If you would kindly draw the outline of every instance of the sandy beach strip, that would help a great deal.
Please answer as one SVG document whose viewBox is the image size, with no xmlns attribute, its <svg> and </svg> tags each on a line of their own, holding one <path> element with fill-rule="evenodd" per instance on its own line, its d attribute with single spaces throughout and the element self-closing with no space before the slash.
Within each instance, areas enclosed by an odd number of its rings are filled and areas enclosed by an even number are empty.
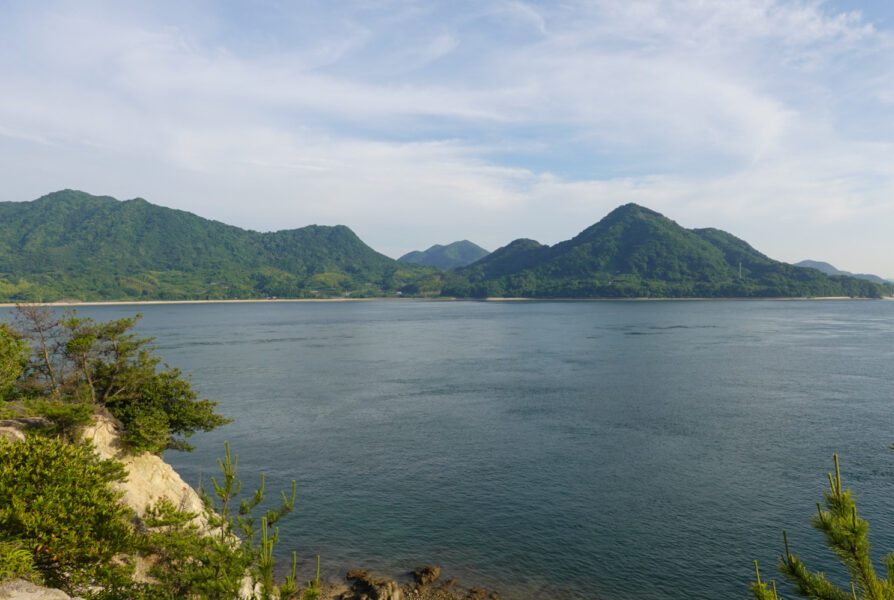
<svg viewBox="0 0 894 600">
<path fill-rule="evenodd" d="M 560 298 L 514 297 L 461 298 L 453 297 L 381 297 L 359 298 L 278 298 L 236 299 L 180 300 L 64 301 L 30 303 L 26 302 L 12 303 L 0 303 L 0 308 L 12 308 L 19 304 L 36 305 L 54 308 L 75 308 L 81 306 L 122 306 L 167 305 L 234 304 L 274 303 L 313 303 L 391 301 L 436 302 L 470 301 L 475 302 L 541 302 L 548 301 L 571 302 L 657 302 L 680 301 L 831 301 L 854 300 L 894 300 L 894 296 L 884 296 L 880 298 L 851 297 L 846 296 L 830 296 L 826 297 L 648 297 L 622 298 Z"/>
</svg>

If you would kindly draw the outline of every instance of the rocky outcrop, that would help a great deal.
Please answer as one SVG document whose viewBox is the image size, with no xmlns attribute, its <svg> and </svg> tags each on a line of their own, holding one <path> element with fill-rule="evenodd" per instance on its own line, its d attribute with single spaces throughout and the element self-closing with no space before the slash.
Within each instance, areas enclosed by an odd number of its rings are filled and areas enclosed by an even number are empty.
<svg viewBox="0 0 894 600">
<path fill-rule="evenodd" d="M 11 441 L 21 441 L 25 439 L 25 430 L 36 428 L 43 428 L 51 425 L 50 421 L 43 417 L 23 417 L 19 418 L 0 420 L 0 439 L 5 439 Z"/>
<path fill-rule="evenodd" d="M 97 452 L 102 458 L 113 459 L 124 464 L 128 474 L 126 482 L 117 485 L 117 489 L 124 494 L 122 501 L 135 511 L 137 516 L 141 518 L 145 515 L 146 508 L 164 496 L 182 510 L 197 514 L 195 521 L 203 528 L 207 528 L 207 521 L 204 515 L 204 506 L 199 495 L 192 487 L 185 483 L 178 473 L 159 456 L 148 453 L 133 455 L 127 453 L 120 440 L 123 426 L 111 416 L 95 415 L 94 424 L 85 428 L 83 432 L 84 437 L 93 441 Z"/>
<path fill-rule="evenodd" d="M 19 428 L 11 426 L 7 426 L 0 424 L 0 439 L 11 441 L 22 441 L 26 438 L 24 434 Z"/>
<path fill-rule="evenodd" d="M 121 501 L 134 511 L 139 525 L 146 513 L 146 508 L 161 498 L 166 498 L 182 510 L 196 514 L 194 521 L 203 531 L 211 532 L 205 513 L 204 505 L 198 493 L 182 479 L 178 473 L 159 456 L 148 453 L 134 455 L 127 453 L 121 442 L 123 425 L 109 414 L 96 414 L 92 425 L 85 427 L 82 431 L 82 438 L 92 440 L 98 455 L 104 459 L 113 459 L 123 464 L 127 472 L 127 478 L 125 482 L 112 485 L 123 494 Z M 68 600 L 69 596 L 60 591 L 35 586 L 24 580 L 15 580 L 0 586 L 0 600 L 14 599 L 29 600 Z M 0 420 L 0 436 L 13 440 L 25 440 L 23 430 L 33 427 L 45 427 L 51 423 L 42 416 L 16 419 Z M 136 571 L 134 579 L 138 581 L 147 581 L 146 571 L 149 565 L 143 557 L 135 557 Z M 254 582 L 247 575 L 242 584 L 240 598 L 252 598 Z M 30 595 L 28 585 L 40 590 L 42 595 Z M 16 582 L 16 588 L 7 587 Z"/>
<path fill-rule="evenodd" d="M 104 459 L 113 459 L 122 463 L 127 471 L 127 480 L 113 486 L 123 494 L 122 501 L 133 510 L 140 520 L 145 514 L 147 508 L 161 498 L 165 497 L 182 510 L 197 514 L 195 521 L 202 528 L 207 529 L 207 520 L 204 515 L 204 505 L 198 493 L 182 479 L 178 473 L 159 456 L 148 453 L 133 455 L 126 452 L 121 442 L 122 424 L 110 415 L 96 414 L 92 425 L 85 427 L 82 432 L 83 438 L 92 440 L 98 455 Z M 11 419 L 0 420 L 0 438 L 15 441 L 25 440 L 25 430 L 37 428 L 46 428 L 52 424 L 45 417 L 23 417 Z"/>
<path fill-rule="evenodd" d="M 418 568 L 411 573 L 415 581 L 419 585 L 428 585 L 437 581 L 441 573 L 441 568 L 437 566 L 427 565 Z"/>
<path fill-rule="evenodd" d="M 61 590 L 47 588 L 34 584 L 29 581 L 22 579 L 15 579 L 0 583 L 0 600 L 83 600 L 77 597 L 71 597 Z"/>
<path fill-rule="evenodd" d="M 404 600 L 404 595 L 399 584 L 392 580 L 376 577 L 364 570 L 355 570 L 348 572 L 345 579 L 351 583 L 351 589 L 341 596 L 342 600 Z"/>
</svg>

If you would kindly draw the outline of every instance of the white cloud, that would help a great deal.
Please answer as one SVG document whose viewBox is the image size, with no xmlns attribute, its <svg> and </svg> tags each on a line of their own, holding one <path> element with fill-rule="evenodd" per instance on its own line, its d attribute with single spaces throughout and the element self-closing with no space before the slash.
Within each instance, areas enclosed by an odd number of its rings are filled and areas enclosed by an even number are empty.
<svg viewBox="0 0 894 600">
<path fill-rule="evenodd" d="M 851 260 L 894 276 L 894 266 L 859 234 L 832 245 L 835 229 L 880 231 L 881 223 L 894 224 L 889 193 L 894 189 L 890 65 L 894 55 L 890 34 L 857 13 L 836 11 L 832 3 L 772 0 L 629 0 L 541 4 L 496 0 L 471 7 L 422 3 L 319 5 L 301 12 L 281 3 L 260 34 L 218 11 L 208 23 L 163 4 L 137 12 L 96 2 L 89 11 L 65 3 L 0 9 L 0 77 L 9 92 L 0 95 L 0 174 L 7 184 L 3 199 L 30 199 L 59 187 L 88 187 L 87 191 L 138 196 L 244 226 L 267 229 L 322 222 L 350 224 L 373 246 L 400 252 L 467 237 L 492 249 L 522 235 L 550 243 L 572 236 L 619 204 L 632 201 L 647 205 L 691 226 L 722 226 L 780 257 L 804 248 L 811 258 Z"/>
</svg>

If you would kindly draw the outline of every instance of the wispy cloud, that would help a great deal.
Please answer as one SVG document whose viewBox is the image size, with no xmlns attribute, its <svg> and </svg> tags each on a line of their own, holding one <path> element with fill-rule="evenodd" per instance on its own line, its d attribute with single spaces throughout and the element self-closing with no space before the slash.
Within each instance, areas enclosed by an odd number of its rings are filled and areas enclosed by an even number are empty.
<svg viewBox="0 0 894 600">
<path fill-rule="evenodd" d="M 212 3 L 183 5 L 164 2 L 138 7 L 107 3 L 6 3 L 0 10 L 0 173 L 7 184 L 1 198 L 24 201 L 61 186 L 147 199 L 260 230 L 339 221 L 354 227 L 371 245 L 395 254 L 467 237 L 492 248 L 520 235 L 551 243 L 571 236 L 622 202 L 641 202 L 691 226 L 721 225 L 776 257 L 837 260 L 842 268 L 894 273 L 894 265 L 861 235 L 830 245 L 836 231 L 879 231 L 880 223 L 892 223 L 894 136 L 891 32 L 857 12 L 838 9 L 835 3 L 794 0 L 734 0 L 718 3 L 685 0 L 441 3 L 396 0 L 383 3 L 265 3 L 243 10 Z"/>
</svg>

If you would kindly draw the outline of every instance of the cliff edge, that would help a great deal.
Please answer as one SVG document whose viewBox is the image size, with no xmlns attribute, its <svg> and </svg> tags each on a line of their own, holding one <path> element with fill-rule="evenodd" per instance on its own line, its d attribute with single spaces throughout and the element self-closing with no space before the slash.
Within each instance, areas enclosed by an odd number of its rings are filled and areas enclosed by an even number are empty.
<svg viewBox="0 0 894 600">
<path fill-rule="evenodd" d="M 146 452 L 138 455 L 128 454 L 121 442 L 122 424 L 113 417 L 99 414 L 94 417 L 94 424 L 83 429 L 84 438 L 92 440 L 100 457 L 104 459 L 113 459 L 123 464 L 127 470 L 127 481 L 114 486 L 124 494 L 122 501 L 133 510 L 141 520 L 145 515 L 146 508 L 164 496 L 182 510 L 198 514 L 194 521 L 203 529 L 207 529 L 208 524 L 204 514 L 204 505 L 198 493 L 182 479 L 176 471 L 159 456 Z"/>
</svg>

